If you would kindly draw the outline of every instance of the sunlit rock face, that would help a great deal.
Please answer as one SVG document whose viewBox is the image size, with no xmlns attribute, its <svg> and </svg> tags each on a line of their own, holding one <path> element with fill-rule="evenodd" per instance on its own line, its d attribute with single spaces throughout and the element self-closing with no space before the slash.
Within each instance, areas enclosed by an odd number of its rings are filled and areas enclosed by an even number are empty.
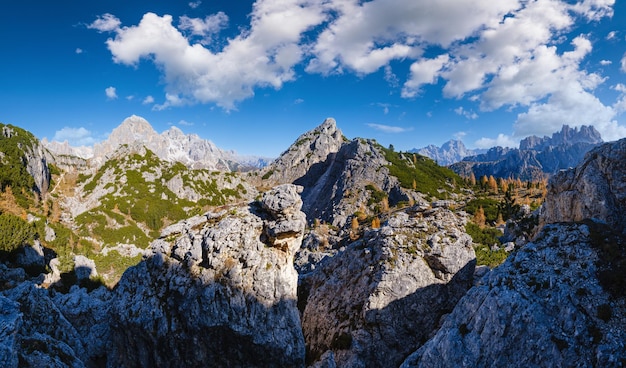
<svg viewBox="0 0 626 368">
<path fill-rule="evenodd" d="M 397 366 L 413 351 L 423 344 L 436 329 L 442 315 L 450 311 L 471 285 L 475 259 L 471 238 L 464 231 L 465 219 L 444 208 L 416 208 L 412 211 L 397 213 L 380 229 L 368 232 L 363 238 L 347 246 L 344 251 L 318 265 L 315 271 L 303 278 L 301 288 L 302 323 L 307 347 L 308 362 L 321 366 L 355 367 L 376 366 Z"/>
<path fill-rule="evenodd" d="M 152 244 L 153 255 L 125 273 L 116 290 L 112 303 L 111 344 L 113 349 L 109 354 L 109 362 L 112 366 L 173 367 L 209 364 L 220 366 L 303 366 L 305 352 L 299 314 L 296 306 L 297 292 L 297 274 L 293 266 L 293 255 L 300 245 L 306 221 L 301 210 L 300 188 L 293 185 L 282 185 L 265 193 L 260 201 L 249 206 L 195 217 L 169 227 L 164 230 L 161 238 Z"/>
<path fill-rule="evenodd" d="M 586 219 L 594 219 L 608 224 L 618 229 L 626 230 L 626 138 L 622 140 L 605 144 L 587 153 L 584 160 L 574 169 L 560 172 L 551 179 L 548 186 L 548 194 L 544 206 L 542 217 L 544 223 L 579 221 Z"/>
</svg>

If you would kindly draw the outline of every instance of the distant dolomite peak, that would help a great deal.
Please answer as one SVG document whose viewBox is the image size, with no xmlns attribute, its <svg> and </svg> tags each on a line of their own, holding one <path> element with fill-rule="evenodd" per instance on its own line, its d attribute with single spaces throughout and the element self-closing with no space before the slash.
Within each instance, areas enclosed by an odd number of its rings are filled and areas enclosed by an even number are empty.
<svg viewBox="0 0 626 368">
<path fill-rule="evenodd" d="M 235 160 L 234 152 L 223 151 L 210 141 L 201 138 L 194 134 L 185 135 L 178 127 L 172 127 L 168 130 L 160 134 L 155 131 L 148 121 L 141 117 L 133 115 L 123 121 L 121 125 L 113 130 L 107 140 L 94 146 L 94 161 L 97 166 L 102 164 L 122 145 L 132 145 L 136 142 L 143 144 L 163 160 L 172 162 L 177 161 L 193 168 L 205 168 L 213 170 L 230 171 L 229 162 Z"/>
</svg>

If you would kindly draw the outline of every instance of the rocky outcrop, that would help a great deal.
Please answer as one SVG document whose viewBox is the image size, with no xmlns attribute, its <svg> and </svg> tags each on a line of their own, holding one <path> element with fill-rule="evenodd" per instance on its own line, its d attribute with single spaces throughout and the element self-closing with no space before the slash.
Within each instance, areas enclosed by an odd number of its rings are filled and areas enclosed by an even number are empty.
<svg viewBox="0 0 626 368">
<path fill-rule="evenodd" d="M 623 231 L 626 227 L 626 168 L 624 164 L 626 160 L 626 139 L 605 144 L 589 152 L 581 164 L 574 169 L 560 172 L 551 179 L 548 186 L 548 194 L 543 208 L 542 219 L 544 223 L 579 221 L 586 219 L 592 219 L 603 222 Z"/>
<path fill-rule="evenodd" d="M 550 137 L 541 138 L 534 136 L 526 138 L 520 142 L 520 149 L 515 149 L 496 147 L 490 149 L 487 153 L 468 157 L 450 167 L 460 175 L 468 177 L 472 172 L 476 178 L 484 176 L 490 176 L 506 178 L 512 177 L 524 180 L 539 180 L 548 175 L 552 175 L 561 170 L 576 166 L 583 158 L 587 152 L 602 142 L 599 132 L 591 126 L 583 126 L 579 129 L 564 125 L 560 132 L 556 132 Z"/>
<path fill-rule="evenodd" d="M 0 317 L 6 324 L 2 324 L 0 335 L 0 351 L 4 350 L 0 357 L 0 363 L 5 367 L 84 367 L 87 360 L 82 340 L 74 327 L 67 320 L 49 296 L 48 290 L 37 288 L 33 283 L 26 281 L 11 289 L 5 291 L 0 294 L 0 302 L 2 313 Z"/>
<path fill-rule="evenodd" d="M 318 219 L 340 227 L 344 226 L 351 215 L 360 210 L 370 212 L 365 203 L 373 202 L 374 192 L 382 192 L 388 199 L 388 204 L 392 206 L 401 201 L 409 201 L 409 195 L 401 188 L 397 178 L 390 176 L 388 168 L 389 163 L 385 158 L 379 147 L 374 141 L 362 139 L 356 139 L 343 145 L 337 153 L 329 156 L 326 160 L 311 167 L 307 174 L 294 182 L 305 187 L 302 197 L 304 204 L 303 209 L 309 220 Z"/>
<path fill-rule="evenodd" d="M 462 298 L 436 335 L 403 363 L 401 367 L 508 367 L 512 366 L 571 367 L 619 367 L 626 361 L 626 310 L 622 287 L 618 287 L 622 295 L 611 293 L 611 286 L 607 283 L 617 273 L 623 281 L 623 270 L 609 266 L 606 258 L 611 253 L 625 259 L 624 246 L 619 247 L 613 240 L 605 241 L 606 229 L 597 229 L 581 224 L 556 224 L 545 227 L 538 238 L 510 256 L 505 263 L 488 274 Z"/>
<path fill-rule="evenodd" d="M 10 167 L 16 165 L 24 166 L 25 170 L 34 180 L 34 188 L 29 188 L 41 194 L 48 192 L 51 177 L 45 152 L 41 144 L 31 133 L 19 128 L 9 125 L 0 124 L 0 140 L 5 140 L 8 142 L 3 142 L 3 150 L 0 154 L 0 163 Z"/>
<path fill-rule="evenodd" d="M 260 202 L 220 213 L 195 217 L 164 229 L 161 238 L 152 244 L 153 255 L 126 272 L 117 287 L 111 305 L 111 349 L 108 363 L 112 366 L 200 366 L 208 363 L 219 366 L 303 366 L 305 352 L 299 314 L 296 305 L 297 291 L 297 274 L 293 266 L 293 256 L 301 241 L 306 222 L 304 214 L 300 210 L 302 203 L 297 192 L 302 189 L 292 185 L 281 185 L 264 194 Z"/>
<path fill-rule="evenodd" d="M 336 121 L 331 118 L 327 118 L 321 125 L 310 131 L 301 135 L 294 143 L 273 162 L 260 173 L 269 183 L 292 183 L 303 177 L 306 174 L 316 165 L 324 162 L 338 152 L 344 142 L 344 138 L 340 129 L 337 128 Z"/>
<path fill-rule="evenodd" d="M 424 343 L 437 326 L 442 315 L 450 312 L 456 303 L 471 285 L 475 257 L 471 239 L 463 230 L 465 219 L 443 208 L 414 207 L 411 211 L 394 214 L 381 229 L 367 232 L 363 238 L 347 246 L 344 251 L 324 261 L 310 274 L 303 276 L 301 288 L 302 324 L 307 345 L 308 361 L 323 366 L 357 367 L 374 366 L 398 366 L 406 356 Z"/>
<path fill-rule="evenodd" d="M 417 153 L 435 160 L 440 166 L 447 166 L 460 161 L 466 157 L 473 156 L 483 153 L 486 150 L 477 150 L 467 149 L 461 140 L 451 140 L 446 142 L 440 147 L 431 144 L 423 148 L 410 150 L 411 153 Z"/>
</svg>

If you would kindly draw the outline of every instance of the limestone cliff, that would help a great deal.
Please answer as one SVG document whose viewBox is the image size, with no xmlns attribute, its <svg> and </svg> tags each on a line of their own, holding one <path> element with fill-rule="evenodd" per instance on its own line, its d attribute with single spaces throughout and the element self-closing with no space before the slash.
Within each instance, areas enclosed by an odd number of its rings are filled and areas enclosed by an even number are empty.
<svg viewBox="0 0 626 368">
<path fill-rule="evenodd" d="M 548 194 L 544 206 L 542 219 L 544 223 L 579 221 L 586 219 L 593 219 L 604 222 L 626 233 L 626 138 L 619 141 L 605 144 L 587 153 L 582 163 L 574 169 L 560 172 L 551 179 L 548 186 Z"/>
<path fill-rule="evenodd" d="M 297 274 L 293 266 L 293 254 L 300 245 L 306 220 L 300 209 L 302 203 L 294 185 L 284 185 L 265 193 L 260 203 L 226 212 L 195 217 L 165 229 L 162 238 L 152 245 L 153 255 L 137 266 L 128 270 L 116 288 L 111 307 L 111 330 L 109 360 L 110 366 L 174 367 L 210 364 L 220 366 L 301 366 L 304 362 L 304 342 L 296 303 Z"/>
<path fill-rule="evenodd" d="M 614 295 L 600 277 L 607 269 L 603 246 L 618 247 L 615 243 L 603 245 L 597 241 L 607 234 L 581 224 L 557 224 L 547 226 L 537 239 L 511 255 L 505 263 L 487 275 L 463 297 L 435 336 L 403 363 L 401 367 L 558 367 L 620 367 L 626 359 L 624 344 L 626 340 L 626 310 L 623 296 Z M 614 269 L 609 272 L 614 275 L 618 270 Z M 622 245 L 621 257 L 625 256 Z"/>
<path fill-rule="evenodd" d="M 343 252 L 323 262 L 310 274 L 303 276 L 300 301 L 303 305 L 302 324 L 307 345 L 308 360 L 322 366 L 360 367 L 371 366 L 397 366 L 411 352 L 422 344 L 437 327 L 441 316 L 451 311 L 457 301 L 471 285 L 475 257 L 471 239 L 463 230 L 465 219 L 444 208 L 416 207 L 408 211 L 397 213 L 380 229 L 367 232 L 364 238 L 347 246 Z"/>
</svg>

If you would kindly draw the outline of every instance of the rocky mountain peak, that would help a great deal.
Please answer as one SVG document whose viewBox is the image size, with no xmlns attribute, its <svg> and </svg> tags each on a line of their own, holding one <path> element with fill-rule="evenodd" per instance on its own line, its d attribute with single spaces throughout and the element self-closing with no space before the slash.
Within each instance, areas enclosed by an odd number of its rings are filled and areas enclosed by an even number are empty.
<svg viewBox="0 0 626 368">
<path fill-rule="evenodd" d="M 326 161 L 329 155 L 337 153 L 344 142 L 343 134 L 336 124 L 335 120 L 331 118 L 326 118 L 322 124 L 312 130 L 303 134 L 277 159 L 270 165 L 266 168 L 264 177 L 276 183 L 292 183 L 306 174 L 313 165 Z"/>
<path fill-rule="evenodd" d="M 520 142 L 520 150 L 544 150 L 549 147 L 553 147 L 567 145 L 567 146 L 579 143 L 583 143 L 595 145 L 603 142 L 600 133 L 592 126 L 581 126 L 579 130 L 578 126 L 573 128 L 567 125 L 563 125 L 562 129 L 558 132 L 553 133 L 551 137 L 545 136 L 542 138 L 535 136 L 531 136 L 524 139 Z"/>
<path fill-rule="evenodd" d="M 447 166 L 460 161 L 466 157 L 476 155 L 484 151 L 481 150 L 471 150 L 466 148 L 462 141 L 458 140 L 450 140 L 444 143 L 443 143 L 441 147 L 434 145 L 429 145 L 423 148 L 410 150 L 409 152 L 416 153 L 433 159 L 440 165 Z"/>
<path fill-rule="evenodd" d="M 155 153 L 160 159 L 171 162 L 180 162 L 192 168 L 205 168 L 213 170 L 230 171 L 228 162 L 235 159 L 234 154 L 220 149 L 210 141 L 201 138 L 195 134 L 185 135 L 178 127 L 172 127 L 161 134 L 157 133 L 146 119 L 133 115 L 124 120 L 121 125 L 113 130 L 107 140 L 94 146 L 94 161 L 97 166 L 101 165 L 122 145 L 132 145 L 137 141 Z"/>
</svg>

